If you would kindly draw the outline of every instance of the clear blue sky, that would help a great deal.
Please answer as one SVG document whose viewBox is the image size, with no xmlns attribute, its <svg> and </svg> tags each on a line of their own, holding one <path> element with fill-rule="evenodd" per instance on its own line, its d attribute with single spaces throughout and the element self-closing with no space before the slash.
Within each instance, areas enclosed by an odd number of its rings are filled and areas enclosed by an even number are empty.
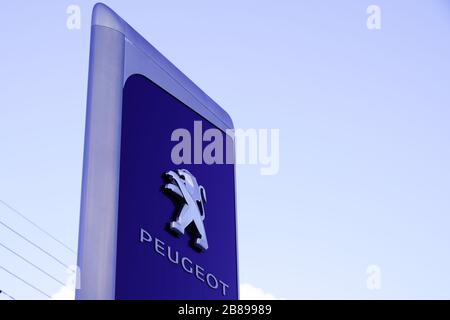
<svg viewBox="0 0 450 320">
<path fill-rule="evenodd" d="M 230 113 L 239 128 L 279 128 L 281 137 L 280 172 L 275 176 L 260 176 L 258 167 L 242 166 L 238 168 L 238 195 L 240 280 L 282 298 L 450 298 L 450 139 L 450 6 L 446 0 L 302 1 L 105 1 L 206 92 Z M 91 11 L 94 1 L 18 1 L 3 1 L 0 13 L 0 35 L 3 42 L 0 56 L 0 199 L 6 201 L 74 248 L 77 244 Z M 75 257 L 0 205 L 0 218 L 71 265 L 76 263 Z M 63 267 L 41 254 L 0 226 L 0 242 L 20 252 L 62 280 L 68 277 Z M 0 248 L 0 263 L 50 294 L 56 293 L 61 286 Z M 0 270 L 0 288 L 19 298 L 43 298 L 39 293 L 21 284 Z M 382 12 L 382 30 L 371 31 L 366 28 L 366 7 L 371 4 L 380 5 Z M 81 6 L 82 26 L 78 32 L 66 29 L 66 9 L 71 3 Z M 382 272 L 382 290 L 371 291 L 366 288 L 366 267 L 373 264 L 378 265 Z"/>
</svg>

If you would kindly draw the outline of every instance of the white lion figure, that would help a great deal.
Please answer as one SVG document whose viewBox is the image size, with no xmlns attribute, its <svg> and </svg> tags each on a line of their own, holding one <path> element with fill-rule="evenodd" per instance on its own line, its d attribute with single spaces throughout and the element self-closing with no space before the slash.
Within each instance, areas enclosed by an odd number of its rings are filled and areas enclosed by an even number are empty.
<svg viewBox="0 0 450 320">
<path fill-rule="evenodd" d="M 196 247 L 203 251 L 208 249 L 208 244 L 205 230 L 203 222 L 205 218 L 205 212 L 204 203 L 206 203 L 206 193 L 203 186 L 199 186 L 195 177 L 187 170 L 183 169 L 176 170 L 178 172 L 170 171 L 165 174 L 170 182 L 163 187 L 171 192 L 181 199 L 184 203 L 176 220 L 170 223 L 170 229 L 178 234 L 184 234 L 185 228 L 193 222 L 200 236 L 195 241 Z"/>
</svg>

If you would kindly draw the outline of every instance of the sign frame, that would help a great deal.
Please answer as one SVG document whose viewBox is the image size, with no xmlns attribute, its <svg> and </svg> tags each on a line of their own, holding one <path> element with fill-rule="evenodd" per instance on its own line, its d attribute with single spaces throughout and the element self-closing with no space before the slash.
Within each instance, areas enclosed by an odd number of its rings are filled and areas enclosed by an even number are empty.
<svg viewBox="0 0 450 320">
<path fill-rule="evenodd" d="M 138 73 L 148 78 L 224 132 L 234 128 L 232 120 L 226 112 L 110 8 L 100 2 L 94 6 L 92 17 L 86 120 L 80 214 L 78 265 L 80 269 L 76 299 L 83 300 L 115 300 L 116 255 L 118 219 L 121 136 L 122 102 L 123 87 L 129 76 Z M 236 254 L 238 254 L 237 243 L 237 224 L 236 227 Z"/>
</svg>

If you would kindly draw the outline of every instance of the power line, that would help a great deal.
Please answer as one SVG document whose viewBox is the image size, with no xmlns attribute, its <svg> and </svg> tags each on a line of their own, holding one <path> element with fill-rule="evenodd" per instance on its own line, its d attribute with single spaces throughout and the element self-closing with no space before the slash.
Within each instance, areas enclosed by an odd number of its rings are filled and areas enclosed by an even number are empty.
<svg viewBox="0 0 450 320">
<path fill-rule="evenodd" d="M 2 290 L 0 290 L 0 294 L 3 294 L 12 300 L 16 300 L 14 297 Z"/>
<path fill-rule="evenodd" d="M 12 276 L 21 281 L 27 285 L 31 288 L 32 288 L 40 293 L 45 296 L 49 298 L 51 298 L 51 296 L 35 286 L 31 284 L 22 278 L 18 276 L 12 272 L 8 270 L 2 266 L 0 264 L 0 269 L 1 269 Z"/>
<path fill-rule="evenodd" d="M 65 284 L 61 281 L 44 270 L 27 259 L 18 253 L 11 249 L 6 246 L 0 242 L 0 246 L 7 250 L 27 263 L 43 273 L 54 280 L 60 284 L 64 286 Z"/>
<path fill-rule="evenodd" d="M 50 233 L 30 219 L 28 218 L 22 213 L 4 201 L 0 199 L 0 203 L 12 211 L 31 224 L 36 228 L 61 245 L 70 251 L 74 254 L 76 254 L 75 250 L 74 250 L 69 246 L 60 240 L 58 239 Z"/>
<path fill-rule="evenodd" d="M 6 224 L 4 222 L 0 221 L 0 224 L 27 242 L 32 245 L 39 250 L 54 260 L 58 263 L 63 266 L 67 269 L 70 269 L 70 267 L 63 262 L 47 251 L 36 244 L 20 233 L 16 231 L 12 228 Z"/>
</svg>

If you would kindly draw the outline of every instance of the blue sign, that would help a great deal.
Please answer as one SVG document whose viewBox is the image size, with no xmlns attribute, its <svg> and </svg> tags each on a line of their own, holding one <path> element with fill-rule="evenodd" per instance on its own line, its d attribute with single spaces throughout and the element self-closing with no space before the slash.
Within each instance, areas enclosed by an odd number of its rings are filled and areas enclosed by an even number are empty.
<svg viewBox="0 0 450 320">
<path fill-rule="evenodd" d="M 171 134 L 178 128 L 187 128 L 194 138 L 194 121 L 202 121 L 204 131 L 214 127 L 212 124 L 147 78 L 141 75 L 131 75 L 124 86 L 123 105 L 121 158 L 116 285 L 116 299 L 138 298 L 151 299 L 224 299 L 237 298 L 237 276 L 234 166 L 226 164 L 187 164 L 174 165 L 171 158 L 172 150 L 176 143 L 171 141 Z M 171 192 L 170 187 L 187 185 L 185 195 Z M 198 196 L 194 196 L 194 202 L 184 200 L 191 197 L 198 190 Z M 198 238 L 204 241 L 199 246 Z M 187 216 L 184 220 L 181 211 Z"/>
<path fill-rule="evenodd" d="M 228 130 L 234 127 L 229 115 L 114 12 L 103 4 L 96 4 L 93 13 L 84 159 L 78 261 L 80 272 L 80 287 L 77 291 L 77 299 L 238 299 L 238 287 L 235 197 L 235 170 L 233 162 L 224 161 L 234 157 L 234 144 Z M 181 137 L 177 131 L 190 137 L 181 143 L 186 147 L 192 141 L 192 151 L 180 146 Z M 223 151 L 217 148 L 219 142 L 223 142 Z M 209 158 L 203 161 L 204 149 Z"/>
</svg>

